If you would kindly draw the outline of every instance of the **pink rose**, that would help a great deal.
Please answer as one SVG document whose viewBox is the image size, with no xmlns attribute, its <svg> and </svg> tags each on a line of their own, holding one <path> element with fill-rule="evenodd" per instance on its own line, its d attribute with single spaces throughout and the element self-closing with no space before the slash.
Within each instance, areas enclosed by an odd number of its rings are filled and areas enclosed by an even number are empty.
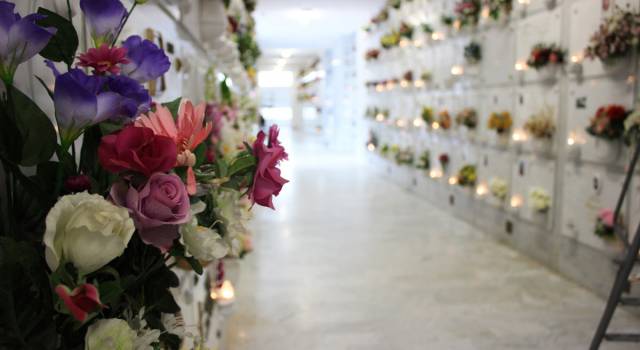
<svg viewBox="0 0 640 350">
<path fill-rule="evenodd" d="M 179 235 L 178 231 L 179 225 L 187 222 L 190 217 L 190 203 L 186 188 L 181 178 L 173 174 L 154 173 L 140 189 L 121 182 L 114 184 L 111 189 L 111 198 L 117 205 L 128 208 L 133 218 L 141 238 L 146 243 L 154 246 L 166 253 L 172 246 L 174 241 Z"/>
<path fill-rule="evenodd" d="M 71 291 L 67 286 L 60 284 L 55 288 L 55 291 L 75 319 L 81 322 L 85 321 L 89 313 L 97 311 L 103 307 L 102 303 L 101 303 L 98 290 L 93 284 L 83 284 Z"/>
<path fill-rule="evenodd" d="M 609 228 L 613 228 L 614 224 L 614 213 L 612 210 L 608 209 L 602 209 L 599 214 L 598 217 L 603 224 Z"/>
<path fill-rule="evenodd" d="M 252 186 L 249 192 L 249 199 L 254 203 L 274 209 L 272 197 L 279 195 L 282 188 L 289 181 L 281 177 L 281 172 L 278 166 L 281 160 L 287 160 L 288 156 L 283 146 L 281 146 L 278 138 L 279 130 L 277 126 L 273 125 L 269 131 L 269 138 L 267 146 L 264 143 L 266 135 L 263 131 L 259 132 L 256 140 L 253 145 L 253 151 L 258 163 Z"/>
</svg>

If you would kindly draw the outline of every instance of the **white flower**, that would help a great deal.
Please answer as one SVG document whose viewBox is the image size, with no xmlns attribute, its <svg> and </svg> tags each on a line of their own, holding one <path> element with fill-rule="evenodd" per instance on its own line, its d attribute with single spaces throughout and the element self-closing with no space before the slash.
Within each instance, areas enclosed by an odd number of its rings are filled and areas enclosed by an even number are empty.
<svg viewBox="0 0 640 350">
<path fill-rule="evenodd" d="M 85 350 L 136 350 L 135 346 L 136 338 L 136 332 L 132 330 L 125 320 L 117 319 L 102 319 L 97 321 L 88 328 L 85 339 Z"/>
<path fill-rule="evenodd" d="M 224 123 L 220 133 L 221 137 L 219 138 L 221 139 L 220 150 L 224 158 L 228 160 L 233 158 L 240 151 L 245 140 L 244 134 L 241 130 L 237 129 L 230 123 Z"/>
<path fill-rule="evenodd" d="M 72 0 L 67 2 L 67 0 L 43 0 L 42 7 L 47 9 L 67 19 L 68 19 L 69 15 L 69 10 L 68 3 L 71 8 L 71 16 L 74 17 L 78 12 L 79 1 Z"/>
<path fill-rule="evenodd" d="M 123 253 L 135 230 L 133 221 L 130 217 L 127 209 L 114 205 L 98 195 L 92 195 L 85 192 L 61 197 L 48 214 L 46 218 L 46 231 L 44 235 L 45 253 L 47 263 L 52 270 L 56 270 L 61 263 L 71 262 L 83 274 L 88 274 L 102 267 Z"/>
<path fill-rule="evenodd" d="M 546 212 L 550 208 L 551 204 L 551 196 L 547 193 L 545 189 L 539 187 L 535 187 L 531 189 L 529 195 L 530 203 L 532 208 L 539 212 Z"/>
<path fill-rule="evenodd" d="M 224 238 L 230 250 L 230 255 L 237 256 L 242 252 L 243 244 L 242 236 L 250 234 L 245 225 L 247 218 L 245 207 L 238 191 L 230 190 L 221 190 L 216 198 L 216 213 L 222 219 L 225 224 L 227 229 L 227 233 Z"/>
<path fill-rule="evenodd" d="M 161 321 L 165 329 L 168 333 L 176 335 L 181 338 L 183 338 L 188 335 L 185 330 L 183 317 L 173 314 L 163 313 L 161 317 Z"/>
<path fill-rule="evenodd" d="M 181 238 L 189 254 L 202 261 L 211 261 L 222 258 L 227 255 L 228 249 L 221 236 L 215 230 L 198 225 L 196 215 L 202 212 L 207 208 L 204 202 L 200 201 L 191 205 L 191 211 L 192 219 L 188 223 L 181 226 L 180 229 Z"/>
<path fill-rule="evenodd" d="M 500 178 L 493 178 L 490 182 L 489 186 L 491 194 L 500 200 L 504 200 L 506 198 L 508 190 L 508 185 L 506 181 Z"/>
</svg>

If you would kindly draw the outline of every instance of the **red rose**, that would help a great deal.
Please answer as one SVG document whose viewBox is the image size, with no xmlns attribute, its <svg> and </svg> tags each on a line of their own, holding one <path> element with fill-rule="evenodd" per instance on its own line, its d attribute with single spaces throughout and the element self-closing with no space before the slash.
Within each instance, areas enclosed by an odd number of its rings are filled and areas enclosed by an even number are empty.
<svg viewBox="0 0 640 350">
<path fill-rule="evenodd" d="M 148 177 L 157 172 L 168 172 L 176 165 L 177 151 L 175 143 L 170 137 L 155 135 L 152 129 L 144 127 L 136 127 L 131 125 L 124 128 L 117 133 L 105 136 L 102 139 L 98 151 L 98 155 L 100 163 L 107 171 L 114 173 L 118 173 L 129 170 L 141 173 Z"/>
<path fill-rule="evenodd" d="M 607 110 L 606 114 L 609 120 L 618 120 L 625 119 L 625 118 L 627 114 L 626 110 L 623 106 L 617 105 L 610 105 L 607 109 Z"/>
<path fill-rule="evenodd" d="M 550 53 L 549 58 L 549 62 L 553 64 L 557 63 L 559 60 L 559 58 L 557 54 L 555 53 Z"/>
<path fill-rule="evenodd" d="M 103 307 L 102 303 L 101 303 L 98 290 L 93 284 L 83 284 L 76 288 L 72 291 L 67 287 L 61 284 L 55 287 L 55 291 L 75 319 L 81 322 L 85 321 L 89 313 L 97 311 Z"/>
<path fill-rule="evenodd" d="M 289 181 L 281 177 L 281 172 L 278 166 L 280 161 L 288 159 L 288 156 L 283 147 L 278 140 L 278 135 L 279 131 L 277 125 L 270 127 L 268 145 L 264 144 L 266 134 L 262 131 L 259 132 L 253 146 L 254 155 L 257 159 L 257 168 L 254 177 L 252 187 L 249 192 L 249 199 L 254 203 L 274 209 L 271 197 L 279 195 L 282 188 Z"/>
</svg>

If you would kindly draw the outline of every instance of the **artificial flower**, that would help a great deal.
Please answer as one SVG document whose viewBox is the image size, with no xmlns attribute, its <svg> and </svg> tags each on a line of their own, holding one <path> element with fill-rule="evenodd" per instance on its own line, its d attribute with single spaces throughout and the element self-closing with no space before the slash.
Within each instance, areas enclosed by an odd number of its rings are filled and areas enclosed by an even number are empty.
<svg viewBox="0 0 640 350">
<path fill-rule="evenodd" d="M 506 181 L 500 178 L 492 178 L 490 181 L 489 185 L 489 189 L 492 195 L 498 199 L 503 201 L 506 197 L 508 192 L 508 185 Z"/>
<path fill-rule="evenodd" d="M 456 123 L 459 125 L 463 125 L 469 129 L 475 129 L 477 125 L 478 121 L 477 113 L 475 109 L 471 108 L 465 108 L 456 115 Z"/>
<path fill-rule="evenodd" d="M 228 248 L 219 233 L 214 229 L 198 225 L 197 218 L 193 217 L 190 222 L 184 225 L 180 226 L 180 233 L 183 241 L 188 253 L 190 254 L 200 261 L 211 261 L 225 257 L 228 252 Z"/>
<path fill-rule="evenodd" d="M 553 108 L 549 106 L 546 106 L 540 110 L 540 111 L 529 117 L 529 119 L 525 122 L 524 126 L 524 130 L 537 139 L 551 139 L 555 131 L 555 127 L 554 112 Z"/>
<path fill-rule="evenodd" d="M 107 77 L 107 81 L 105 87 L 106 91 L 111 93 L 116 94 L 117 98 L 114 104 L 111 108 L 110 120 L 123 121 L 131 121 L 140 115 L 149 111 L 151 104 L 151 98 L 148 91 L 138 82 L 128 77 L 120 75 L 121 76 L 111 76 Z"/>
<path fill-rule="evenodd" d="M 448 111 L 445 109 L 438 113 L 438 123 L 440 127 L 444 130 L 447 130 L 451 128 L 452 124 L 452 119 Z"/>
<path fill-rule="evenodd" d="M 136 350 L 135 345 L 137 334 L 124 319 L 99 319 L 88 328 L 85 338 L 85 346 L 84 350 L 103 350 L 107 349 L 114 350 Z"/>
<path fill-rule="evenodd" d="M 249 208 L 242 204 L 242 200 L 243 196 L 238 191 L 225 189 L 218 191 L 215 202 L 216 202 L 215 213 L 222 220 L 226 227 L 226 232 L 223 238 L 229 250 L 229 255 L 237 257 L 241 255 L 243 245 L 242 236 L 250 234 L 244 222 L 249 219 L 247 215 L 251 203 L 249 200 Z"/>
<path fill-rule="evenodd" d="M 529 197 L 531 207 L 538 212 L 543 213 L 548 211 L 551 205 L 551 197 L 545 189 L 539 187 L 535 187 L 530 190 Z"/>
<path fill-rule="evenodd" d="M 88 176 L 84 175 L 77 175 L 68 177 L 65 181 L 64 186 L 65 190 L 71 193 L 77 193 L 86 191 L 90 190 L 92 185 L 91 180 Z"/>
<path fill-rule="evenodd" d="M 441 165 L 442 170 L 446 172 L 447 169 L 450 161 L 448 154 L 444 153 L 443 153 L 439 155 L 438 159 Z"/>
<path fill-rule="evenodd" d="M 36 24 L 37 20 L 44 18 L 42 15 L 34 14 L 22 17 L 18 13 L 14 13 L 15 4 L 5 1 L 0 1 L 0 78 L 4 83 L 8 85 L 12 84 L 15 72 L 18 66 L 31 58 L 44 49 L 57 30 L 54 28 L 45 28 Z"/>
<path fill-rule="evenodd" d="M 213 127 L 211 123 L 204 123 L 205 113 L 205 104 L 203 103 L 194 107 L 190 100 L 186 100 L 181 104 L 176 123 L 169 109 L 161 105 L 157 107 L 156 112 L 150 112 L 147 116 L 143 116 L 136 121 L 135 125 L 149 128 L 153 130 L 155 134 L 168 137 L 174 141 L 177 151 L 177 166 L 182 166 L 187 167 L 187 187 L 189 194 L 194 195 L 196 192 L 196 179 L 193 171 L 196 161 L 194 153 L 197 147 L 209 137 Z"/>
<path fill-rule="evenodd" d="M 72 290 L 70 290 L 67 286 L 60 284 L 54 289 L 56 293 L 76 320 L 83 322 L 87 319 L 88 314 L 95 312 L 104 307 L 101 302 L 98 289 L 94 285 L 85 283 Z"/>
<path fill-rule="evenodd" d="M 114 134 L 104 136 L 101 141 L 98 151 L 98 157 L 101 165 L 108 171 L 114 173 L 119 173 L 125 171 L 132 171 L 141 173 L 148 177 L 157 172 L 167 172 L 175 167 L 177 156 L 177 150 L 174 141 L 169 137 L 154 134 L 153 130 L 145 127 L 140 127 L 129 125 L 118 132 Z"/>
<path fill-rule="evenodd" d="M 120 0 L 80 0 L 80 7 L 85 16 L 85 19 L 95 46 L 98 47 L 105 43 L 110 45 L 115 39 L 122 25 L 127 12 Z"/>
<path fill-rule="evenodd" d="M 47 263 L 54 272 L 61 263 L 71 262 L 83 274 L 94 272 L 122 254 L 127 246 L 135 230 L 134 223 L 126 209 L 115 205 L 98 195 L 92 195 L 85 192 L 61 197 L 46 216 L 46 229 L 43 240 L 45 247 L 45 255 Z"/>
<path fill-rule="evenodd" d="M 416 165 L 417 168 L 420 169 L 425 170 L 429 170 L 431 167 L 431 153 L 429 150 L 425 150 L 420 157 Z"/>
<path fill-rule="evenodd" d="M 637 49 L 640 42 L 640 13 L 636 12 L 622 10 L 620 7 L 616 7 L 611 15 L 605 18 L 595 33 L 591 36 L 588 47 L 585 50 L 585 57 L 592 59 L 598 58 L 605 63 L 609 63 L 613 60 L 623 58 L 629 56 L 633 51 Z"/>
<path fill-rule="evenodd" d="M 278 140 L 279 128 L 274 124 L 269 131 L 268 143 L 265 145 L 266 134 L 262 131 L 259 132 L 256 140 L 253 145 L 253 152 L 258 161 L 253 183 L 249 193 L 249 197 L 254 203 L 274 209 L 272 197 L 279 195 L 282 188 L 288 181 L 281 176 L 281 172 L 278 166 L 281 161 L 289 158 L 284 148 Z"/>
<path fill-rule="evenodd" d="M 78 66 L 85 67 L 89 67 L 93 68 L 93 73 L 99 75 L 103 75 L 107 72 L 113 74 L 119 74 L 121 69 L 119 65 L 122 64 L 126 64 L 130 62 L 127 58 L 127 49 L 122 47 L 112 47 L 105 43 L 103 43 L 100 47 L 87 49 L 87 52 L 78 56 L 79 61 Z"/>
<path fill-rule="evenodd" d="M 172 246 L 174 240 L 178 238 L 179 226 L 186 223 L 190 220 L 190 206 L 189 197 L 184 184 L 179 176 L 172 174 L 154 173 L 143 186 L 138 187 L 122 182 L 115 183 L 111 188 L 110 197 L 115 203 L 128 209 L 132 216 L 141 238 L 145 243 L 154 246 L 163 252 L 167 252 Z"/>
<path fill-rule="evenodd" d="M 565 57 L 565 51 L 559 47 L 555 44 L 538 43 L 533 47 L 529 58 L 527 61 L 527 65 L 534 68 L 534 69 L 538 70 L 548 65 L 560 64 L 564 63 Z"/>
<path fill-rule="evenodd" d="M 615 214 L 612 209 L 606 209 L 602 209 L 598 214 L 596 221 L 595 234 L 601 237 L 606 238 L 615 238 L 615 226 L 614 224 Z M 619 219 L 619 222 L 623 221 Z"/>
<path fill-rule="evenodd" d="M 624 106 L 618 105 L 607 105 L 599 108 L 596 112 L 595 116 L 591 118 L 590 123 L 586 130 L 590 134 L 594 136 L 610 140 L 615 140 L 621 138 L 624 134 L 626 120 L 630 113 Z"/>
<path fill-rule="evenodd" d="M 467 186 L 474 187 L 477 180 L 476 167 L 475 165 L 465 165 L 460 169 L 457 177 L 457 181 L 458 185 L 463 187 Z"/>
<path fill-rule="evenodd" d="M 149 40 L 140 38 L 140 36 L 134 35 L 127 38 L 122 45 L 127 51 L 128 62 L 122 65 L 122 74 L 142 83 L 157 79 L 168 71 L 171 65 L 170 61 L 163 50 Z"/>
<path fill-rule="evenodd" d="M 426 106 L 422 108 L 421 116 L 423 121 L 428 125 L 432 125 L 431 124 L 433 121 L 434 117 L 434 113 L 432 108 Z"/>
<path fill-rule="evenodd" d="M 398 165 L 412 165 L 414 161 L 414 151 L 407 147 L 398 151 L 395 156 L 395 160 Z"/>
<path fill-rule="evenodd" d="M 490 114 L 488 121 L 488 128 L 494 130 L 499 134 L 503 134 L 510 129 L 513 123 L 513 120 L 510 113 L 507 110 L 502 112 L 494 112 Z"/>
</svg>

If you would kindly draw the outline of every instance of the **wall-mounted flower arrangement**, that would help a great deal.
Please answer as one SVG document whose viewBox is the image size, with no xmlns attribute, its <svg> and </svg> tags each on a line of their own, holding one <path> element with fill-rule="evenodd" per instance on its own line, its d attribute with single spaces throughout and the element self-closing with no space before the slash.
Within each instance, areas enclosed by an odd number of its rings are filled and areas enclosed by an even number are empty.
<svg viewBox="0 0 640 350">
<path fill-rule="evenodd" d="M 443 172 L 447 172 L 450 161 L 449 155 L 447 153 L 443 153 L 439 155 L 438 160 L 441 166 Z"/>
<path fill-rule="evenodd" d="M 546 106 L 538 112 L 529 117 L 529 119 L 525 122 L 524 126 L 524 130 L 536 139 L 551 139 L 555 131 L 555 126 L 554 113 L 553 108 L 549 106 Z"/>
<path fill-rule="evenodd" d="M 640 139 L 640 108 L 635 109 L 626 119 L 624 124 L 625 130 L 624 139 L 627 144 L 637 143 Z"/>
<path fill-rule="evenodd" d="M 399 34 L 401 38 L 405 38 L 411 40 L 412 40 L 414 32 L 414 27 L 410 25 L 405 22 L 402 22 L 398 31 Z"/>
<path fill-rule="evenodd" d="M 490 114 L 488 121 L 488 127 L 490 130 L 494 130 L 499 134 L 503 134 L 509 131 L 513 123 L 513 120 L 509 111 L 503 111 L 501 112 L 494 112 Z"/>
<path fill-rule="evenodd" d="M 398 46 L 401 38 L 399 33 L 394 31 L 393 32 L 383 35 L 380 39 L 380 43 L 383 48 L 388 50 L 390 49 Z"/>
<path fill-rule="evenodd" d="M 529 195 L 529 204 L 531 208 L 540 213 L 546 213 L 550 209 L 551 205 L 551 197 L 548 192 L 544 189 L 540 187 L 535 187 L 530 190 Z"/>
<path fill-rule="evenodd" d="M 594 59 L 598 58 L 606 64 L 610 64 L 615 60 L 628 57 L 633 51 L 638 49 L 640 43 L 638 38 L 640 37 L 640 13 L 623 10 L 617 6 L 611 15 L 603 20 L 598 30 L 594 33 L 590 39 L 589 44 L 584 53 L 586 58 Z"/>
<path fill-rule="evenodd" d="M 469 129 L 474 129 L 477 127 L 478 119 L 477 113 L 475 109 L 471 108 L 465 108 L 456 115 L 456 124 L 464 126 Z"/>
<path fill-rule="evenodd" d="M 433 27 L 429 24 L 427 23 L 425 23 L 421 25 L 422 31 L 427 34 L 432 34 L 434 31 Z"/>
<path fill-rule="evenodd" d="M 614 212 L 610 209 L 601 209 L 596 219 L 596 223 L 594 233 L 598 236 L 603 238 L 610 239 L 615 238 L 614 223 Z"/>
<path fill-rule="evenodd" d="M 424 106 L 422 109 L 421 113 L 421 117 L 424 122 L 428 125 L 430 125 L 433 123 L 434 119 L 434 113 L 432 108 L 430 107 Z"/>
<path fill-rule="evenodd" d="M 389 17 L 389 13 L 388 8 L 385 7 L 374 17 L 371 19 L 371 23 L 375 25 L 378 25 L 387 21 Z"/>
<path fill-rule="evenodd" d="M 426 71 L 421 74 L 420 79 L 424 82 L 430 82 L 432 80 L 433 76 L 431 72 Z"/>
<path fill-rule="evenodd" d="M 471 187 L 475 186 L 477 180 L 476 165 L 465 165 L 459 170 L 457 178 L 457 182 L 459 186 L 466 187 Z"/>
<path fill-rule="evenodd" d="M 555 66 L 563 64 L 565 61 L 566 52 L 555 44 L 538 43 L 533 47 L 531 51 L 530 56 L 527 61 L 527 65 L 537 70 L 541 69 L 548 66 Z"/>
<path fill-rule="evenodd" d="M 508 183 L 504 179 L 497 177 L 490 179 L 489 186 L 489 190 L 492 195 L 493 196 L 503 202 L 506 198 L 508 193 Z"/>
<path fill-rule="evenodd" d="M 381 53 L 379 49 L 371 49 L 367 51 L 365 57 L 366 61 L 378 60 L 380 54 Z"/>
<path fill-rule="evenodd" d="M 431 154 L 429 150 L 425 150 L 420 156 L 415 166 L 419 169 L 426 170 L 430 170 L 431 166 L 431 162 L 430 157 L 431 159 Z"/>
<path fill-rule="evenodd" d="M 482 5 L 480 0 L 462 0 L 455 4 L 455 9 L 454 9 L 457 19 L 460 23 L 460 27 L 473 26 L 477 25 L 480 17 L 481 9 Z"/>
<path fill-rule="evenodd" d="M 414 153 L 412 149 L 410 148 L 406 148 L 402 149 L 399 149 L 395 154 L 395 160 L 398 165 L 413 165 L 414 159 Z"/>
<path fill-rule="evenodd" d="M 625 129 L 625 119 L 629 116 L 630 112 L 623 106 L 619 105 L 609 105 L 598 108 L 594 116 L 590 119 L 590 123 L 586 130 L 592 136 L 608 140 L 615 140 L 619 139 L 624 135 Z"/>
<path fill-rule="evenodd" d="M 482 57 L 482 50 L 480 44 L 472 40 L 469 44 L 464 47 L 464 56 L 466 63 L 472 65 L 477 64 L 481 61 Z"/>
<path fill-rule="evenodd" d="M 494 20 L 499 20 L 501 16 L 509 16 L 513 8 L 513 0 L 486 0 L 486 4 L 489 10 L 489 16 Z"/>
<path fill-rule="evenodd" d="M 439 127 L 443 129 L 444 130 L 448 130 L 451 128 L 452 124 L 452 119 L 447 109 L 444 110 L 440 111 L 438 114 L 438 121 Z"/>
</svg>

